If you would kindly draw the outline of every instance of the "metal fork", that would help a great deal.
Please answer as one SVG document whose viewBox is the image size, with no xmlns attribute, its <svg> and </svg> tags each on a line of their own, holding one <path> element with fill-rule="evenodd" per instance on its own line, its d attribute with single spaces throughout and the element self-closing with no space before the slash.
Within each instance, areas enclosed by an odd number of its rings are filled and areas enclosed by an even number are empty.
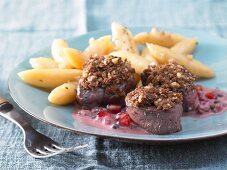
<svg viewBox="0 0 227 170">
<path fill-rule="evenodd" d="M 88 146 L 87 144 L 79 146 L 67 148 L 61 147 L 58 143 L 51 139 L 36 131 L 19 113 L 14 110 L 12 105 L 3 98 L 0 97 L 0 115 L 11 121 L 17 125 L 22 129 L 24 136 L 24 147 L 28 154 L 29 154 L 33 157 L 38 158 L 45 158 L 64 153 L 69 152 L 75 151 Z"/>
</svg>

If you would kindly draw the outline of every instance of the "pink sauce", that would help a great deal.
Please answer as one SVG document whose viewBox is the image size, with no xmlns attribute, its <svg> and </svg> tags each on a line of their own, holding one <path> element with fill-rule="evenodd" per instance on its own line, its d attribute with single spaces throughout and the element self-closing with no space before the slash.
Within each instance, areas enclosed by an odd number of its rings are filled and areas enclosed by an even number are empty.
<svg viewBox="0 0 227 170">
<path fill-rule="evenodd" d="M 193 110 L 188 112 L 184 112 L 183 115 L 184 116 L 189 116 L 197 118 L 202 118 L 222 113 L 225 111 L 227 111 L 227 93 L 217 88 L 215 89 L 211 89 L 205 88 L 201 86 L 197 85 L 196 87 L 199 99 L 199 106 L 197 110 Z"/>
<path fill-rule="evenodd" d="M 88 110 L 78 109 L 78 105 L 77 104 L 77 108 L 74 114 L 73 113 L 73 118 L 84 124 L 94 127 L 103 129 L 116 132 L 116 131 L 124 133 L 143 134 L 147 134 L 148 132 L 134 123 L 130 118 L 125 123 L 120 121 L 118 118 L 120 115 L 120 114 L 128 116 L 125 112 L 125 110 L 124 108 L 119 111 L 119 113 L 114 113 L 107 109 L 102 107 L 98 107 L 91 110 Z M 103 116 L 101 115 L 98 113 L 104 113 Z"/>
<path fill-rule="evenodd" d="M 120 106 L 110 105 L 111 106 L 106 108 L 102 107 L 96 107 L 91 110 L 87 110 L 81 109 L 79 105 L 75 105 L 75 113 L 73 114 L 73 118 L 87 125 L 94 127 L 116 132 L 116 131 L 124 133 L 143 134 L 147 134 L 148 132 L 133 122 L 125 111 L 125 108 L 120 108 Z M 221 113 L 227 110 L 227 93 L 219 89 L 210 89 L 202 87 L 203 86 L 196 85 L 196 87 L 199 99 L 199 107 L 195 110 L 183 113 L 183 116 L 189 116 L 197 118 L 202 118 Z"/>
</svg>

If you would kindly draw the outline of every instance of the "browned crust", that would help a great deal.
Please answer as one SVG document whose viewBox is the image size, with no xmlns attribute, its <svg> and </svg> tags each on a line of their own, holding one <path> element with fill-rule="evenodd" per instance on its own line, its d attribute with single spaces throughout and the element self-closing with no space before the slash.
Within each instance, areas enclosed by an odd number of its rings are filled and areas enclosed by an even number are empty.
<svg viewBox="0 0 227 170">
<path fill-rule="evenodd" d="M 126 96 L 126 94 L 119 89 L 120 86 L 126 83 L 132 83 L 133 88 L 134 86 L 134 75 L 135 71 L 127 60 L 122 60 L 121 58 L 113 56 L 92 56 L 84 65 L 82 76 L 79 82 L 79 87 L 84 89 L 87 90 L 93 90 L 98 88 L 102 88 L 106 90 L 106 93 L 111 94 L 119 94 L 119 96 Z"/>
<path fill-rule="evenodd" d="M 137 88 L 133 91 L 127 94 L 126 99 L 126 105 L 132 107 L 139 107 L 154 106 L 159 110 L 167 110 L 174 107 L 178 104 L 182 102 L 183 98 L 182 94 L 180 93 L 175 92 L 168 90 L 170 89 L 158 88 L 153 88 L 155 87 L 148 85 L 150 86 L 146 86 Z"/>
<path fill-rule="evenodd" d="M 159 65 L 150 65 L 147 69 L 146 68 L 142 74 L 142 78 L 144 82 L 145 85 L 152 84 L 152 86 L 156 87 L 160 87 L 170 89 L 171 91 L 178 92 L 186 92 L 190 91 L 194 88 L 193 83 L 195 80 L 195 76 L 190 73 L 187 69 L 175 63 L 169 63 L 171 64 Z"/>
</svg>

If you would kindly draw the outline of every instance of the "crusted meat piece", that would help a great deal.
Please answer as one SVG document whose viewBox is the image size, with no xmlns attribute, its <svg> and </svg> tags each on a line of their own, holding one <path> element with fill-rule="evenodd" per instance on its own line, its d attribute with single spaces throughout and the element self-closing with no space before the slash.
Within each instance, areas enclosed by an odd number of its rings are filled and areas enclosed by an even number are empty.
<svg viewBox="0 0 227 170">
<path fill-rule="evenodd" d="M 82 88 L 86 89 L 90 89 L 90 90 L 98 88 L 105 88 L 109 86 L 113 86 L 113 90 L 115 88 L 114 86 L 121 84 L 125 82 L 130 81 L 130 82 L 134 79 L 134 75 L 135 71 L 131 66 L 129 62 L 125 60 L 123 61 L 121 58 L 113 56 L 102 56 L 98 57 L 91 57 L 84 65 L 82 76 L 79 82 L 79 84 Z"/>
<path fill-rule="evenodd" d="M 141 76 L 141 78 L 144 86 L 145 85 L 151 84 L 155 87 L 160 87 L 170 89 L 171 91 L 178 92 L 188 92 L 194 89 L 193 83 L 195 80 L 195 76 L 190 73 L 187 69 L 175 63 L 169 63 L 171 64 L 161 65 L 151 65 L 146 69 L 144 71 Z"/>
<path fill-rule="evenodd" d="M 158 109 L 156 110 L 166 110 L 170 109 L 174 107 L 178 104 L 182 102 L 183 98 L 182 94 L 180 93 L 175 92 L 168 90 L 170 89 L 158 88 L 153 88 L 155 87 L 148 85 L 150 86 L 146 86 L 137 88 L 133 91 L 127 94 L 125 101 L 126 101 L 126 105 L 130 107 L 141 107 L 154 106 Z"/>
<path fill-rule="evenodd" d="M 135 88 L 135 82 L 134 75 L 135 71 L 125 59 L 124 62 L 121 58 L 113 56 L 101 56 L 99 57 L 91 57 L 85 64 L 83 69 L 82 76 L 79 81 L 77 89 L 77 99 L 78 103 L 82 105 L 87 107 L 91 107 L 109 104 L 116 104 L 125 105 L 125 96 L 131 91 Z"/>
</svg>

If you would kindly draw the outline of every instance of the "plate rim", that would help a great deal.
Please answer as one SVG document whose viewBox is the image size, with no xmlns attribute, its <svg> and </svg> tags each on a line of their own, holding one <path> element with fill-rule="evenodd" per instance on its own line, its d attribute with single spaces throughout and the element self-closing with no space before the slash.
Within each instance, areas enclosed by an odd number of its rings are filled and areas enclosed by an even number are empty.
<svg viewBox="0 0 227 170">
<path fill-rule="evenodd" d="M 59 128 L 78 134 L 82 134 L 95 136 L 105 138 L 117 140 L 120 140 L 132 142 L 144 142 L 152 144 L 180 143 L 185 142 L 190 142 L 208 139 L 210 139 L 227 135 L 227 128 L 226 131 L 221 131 L 220 133 L 212 134 L 206 134 L 202 136 L 199 137 L 195 136 L 193 137 L 169 139 L 168 138 L 158 139 L 153 138 L 149 139 L 135 138 L 131 138 L 119 136 L 101 134 L 82 131 L 75 129 L 62 126 L 64 125 L 59 125 L 51 122 L 40 117 L 32 113 L 27 109 L 21 105 L 16 96 L 15 97 L 12 91 L 11 92 L 11 87 L 10 78 L 12 77 L 13 73 L 14 70 L 23 63 L 27 61 L 28 61 L 28 59 L 42 51 L 49 49 L 50 46 L 43 48 L 33 53 L 17 64 L 11 71 L 8 77 L 7 83 L 8 85 L 8 90 L 12 98 L 17 105 L 28 114 L 34 118 L 47 124 L 55 127 Z M 96 34 L 104 32 L 110 31 L 110 29 L 100 29 L 102 30 L 97 30 L 78 35 L 79 36 L 74 36 L 66 40 L 69 41 L 69 42 L 82 37 L 87 36 L 91 34 Z M 177 29 L 193 32 L 202 33 L 203 32 L 187 29 L 177 27 L 176 29 Z M 147 29 L 150 27 L 144 27 L 137 26 L 133 27 L 129 27 L 129 29 Z M 223 40 L 227 42 L 226 38 L 218 37 L 220 36 L 208 35 L 211 37 L 216 39 L 217 38 Z M 166 27 L 166 28 L 174 29 L 176 28 L 171 27 Z M 165 27 L 161 27 L 161 28 L 165 28 Z"/>
</svg>

